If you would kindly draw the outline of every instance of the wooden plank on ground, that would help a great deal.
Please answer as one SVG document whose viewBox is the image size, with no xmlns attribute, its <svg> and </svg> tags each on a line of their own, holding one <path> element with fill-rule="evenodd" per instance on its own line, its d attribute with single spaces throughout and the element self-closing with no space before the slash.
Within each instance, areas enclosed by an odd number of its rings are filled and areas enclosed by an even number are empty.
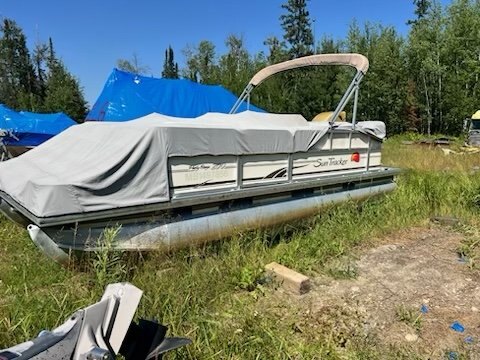
<svg viewBox="0 0 480 360">
<path fill-rule="evenodd" d="M 275 262 L 271 262 L 265 266 L 265 270 L 276 280 L 280 283 L 285 290 L 301 295 L 307 293 L 311 287 L 311 283 L 309 278 L 304 275 Z"/>
</svg>

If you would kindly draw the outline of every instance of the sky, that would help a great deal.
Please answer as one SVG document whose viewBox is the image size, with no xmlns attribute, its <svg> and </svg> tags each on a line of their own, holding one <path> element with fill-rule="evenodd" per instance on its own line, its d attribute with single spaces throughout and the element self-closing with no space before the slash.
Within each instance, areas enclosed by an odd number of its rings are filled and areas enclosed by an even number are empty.
<svg viewBox="0 0 480 360">
<path fill-rule="evenodd" d="M 181 68 L 185 61 L 182 51 L 187 45 L 195 45 L 204 40 L 211 40 L 216 46 L 218 55 L 225 51 L 224 41 L 229 34 L 243 35 L 247 49 L 252 53 L 266 49 L 262 42 L 271 35 L 282 36 L 279 18 L 284 11 L 281 6 L 286 0 L 118 0 L 83 0 L 79 1 L 65 0 L 0 0 L 0 18 L 5 17 L 15 20 L 25 33 L 31 50 L 37 42 L 46 42 L 51 36 L 57 55 L 63 60 L 70 72 L 79 79 L 87 101 L 92 105 L 100 93 L 106 80 L 119 58 L 131 59 L 135 52 L 142 65 L 148 66 L 152 75 L 160 77 L 163 65 L 165 50 L 170 44 L 175 52 L 175 59 Z M 360 25 L 367 21 L 395 27 L 401 35 L 408 32 L 407 20 L 413 17 L 414 7 L 411 0 L 310 0 L 308 4 L 311 18 L 315 20 L 315 39 L 319 40 L 326 35 L 338 39 L 345 38 L 349 25 L 355 18 Z M 451 0 L 440 0 L 447 5 Z"/>
</svg>

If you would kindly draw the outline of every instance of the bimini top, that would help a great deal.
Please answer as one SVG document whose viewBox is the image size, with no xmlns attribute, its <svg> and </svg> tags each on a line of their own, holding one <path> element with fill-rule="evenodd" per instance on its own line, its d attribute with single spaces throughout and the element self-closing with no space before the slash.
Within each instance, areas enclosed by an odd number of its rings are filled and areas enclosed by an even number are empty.
<svg viewBox="0 0 480 360">
<path fill-rule="evenodd" d="M 309 123 L 300 115 L 281 115 L 247 111 L 233 115 L 210 113 L 195 119 L 175 118 L 156 114 L 152 114 L 133 121 L 120 123 L 100 122 L 88 122 L 71 128 L 38 147 L 21 156 L 0 164 L 0 192 L 22 206 L 35 216 L 41 218 L 152 204 L 170 200 L 168 168 L 168 158 L 175 156 L 265 154 L 305 152 L 315 147 L 330 128 L 329 123 Z M 379 137 L 385 136 L 385 126 L 379 122 L 366 122 L 355 125 L 357 130 Z M 351 129 L 351 123 L 336 123 L 335 127 Z"/>
<path fill-rule="evenodd" d="M 368 71 L 369 65 L 368 59 L 364 55 L 352 53 L 354 54 L 320 54 L 302 57 L 269 66 L 256 73 L 249 83 L 254 86 L 258 86 L 262 82 L 269 77 L 277 73 L 292 69 L 309 66 L 328 65 L 345 65 L 353 67 L 364 74 Z"/>
<path fill-rule="evenodd" d="M 215 112 L 228 113 L 237 99 L 236 95 L 219 85 L 209 85 L 201 84 L 185 79 L 171 79 L 148 77 L 114 69 L 107 80 L 101 93 L 87 116 L 86 121 L 126 121 L 135 119 L 155 112 L 170 116 L 194 118 L 209 112 Z M 255 106 L 250 106 L 250 110 L 257 111 L 263 111 Z M 239 111 L 247 110 L 247 106 L 244 104 Z"/>
</svg>

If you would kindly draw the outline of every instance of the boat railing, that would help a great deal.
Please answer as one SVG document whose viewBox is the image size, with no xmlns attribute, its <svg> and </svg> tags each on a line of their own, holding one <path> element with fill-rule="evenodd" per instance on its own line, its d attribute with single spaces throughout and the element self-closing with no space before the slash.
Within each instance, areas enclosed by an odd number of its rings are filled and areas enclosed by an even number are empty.
<svg viewBox="0 0 480 360">
<path fill-rule="evenodd" d="M 310 66 L 341 65 L 351 66 L 356 69 L 356 73 L 354 77 L 340 101 L 335 110 L 329 118 L 329 122 L 332 126 L 338 116 L 354 95 L 354 101 L 352 119 L 352 125 L 356 122 L 358 102 L 359 86 L 362 79 L 368 70 L 369 62 L 365 56 L 360 54 L 318 54 L 299 58 L 276 64 L 267 67 L 256 73 L 247 85 L 230 111 L 230 114 L 236 113 L 242 103 L 246 101 L 248 110 L 250 103 L 250 97 L 252 90 L 268 78 L 275 74 L 288 70 Z"/>
</svg>

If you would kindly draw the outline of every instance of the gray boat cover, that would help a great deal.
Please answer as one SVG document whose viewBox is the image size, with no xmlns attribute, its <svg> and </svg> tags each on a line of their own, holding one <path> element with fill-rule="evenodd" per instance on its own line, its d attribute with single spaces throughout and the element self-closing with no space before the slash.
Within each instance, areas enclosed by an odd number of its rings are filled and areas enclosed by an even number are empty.
<svg viewBox="0 0 480 360">
<path fill-rule="evenodd" d="M 178 156 L 263 154 L 305 152 L 312 148 L 328 131 L 330 124 L 309 122 L 300 115 L 272 114 L 246 111 L 238 114 L 209 113 L 195 119 L 174 118 L 154 113 L 125 123 L 89 122 L 70 128 L 38 147 L 17 158 L 0 163 L 0 190 L 8 195 L 38 218 L 82 213 L 169 201 L 169 178 L 167 170 L 168 157 Z M 382 122 L 357 123 L 357 129 L 378 138 L 385 137 L 385 128 Z M 349 123 L 335 123 L 335 127 L 348 129 L 353 126 Z"/>
</svg>

